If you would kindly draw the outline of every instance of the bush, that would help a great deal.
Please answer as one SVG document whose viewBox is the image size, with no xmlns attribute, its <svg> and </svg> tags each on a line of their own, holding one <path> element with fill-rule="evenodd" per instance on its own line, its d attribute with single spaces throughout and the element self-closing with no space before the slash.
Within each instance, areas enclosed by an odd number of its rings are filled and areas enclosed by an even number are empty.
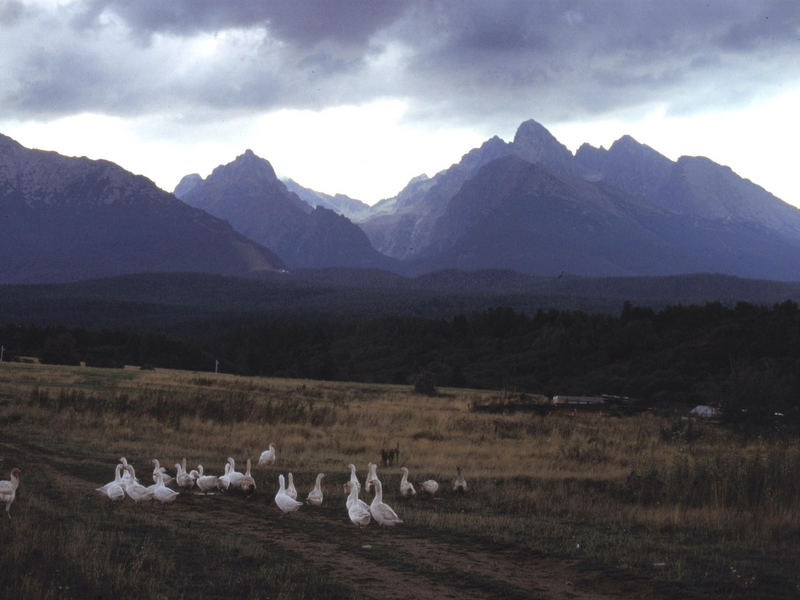
<svg viewBox="0 0 800 600">
<path fill-rule="evenodd" d="M 428 372 L 419 374 L 415 379 L 414 384 L 414 392 L 416 393 L 428 395 L 432 396 L 438 394 L 434 384 L 434 379 L 432 374 Z"/>
</svg>

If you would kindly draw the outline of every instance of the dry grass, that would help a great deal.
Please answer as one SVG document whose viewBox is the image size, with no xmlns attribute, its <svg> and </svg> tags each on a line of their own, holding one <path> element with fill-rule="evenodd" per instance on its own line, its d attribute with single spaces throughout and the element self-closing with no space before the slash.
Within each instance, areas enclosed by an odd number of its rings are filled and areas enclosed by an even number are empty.
<svg viewBox="0 0 800 600">
<path fill-rule="evenodd" d="M 219 472 L 227 456 L 256 459 L 272 440 L 278 448 L 280 470 L 293 470 L 301 495 L 310 488 L 317 471 L 326 472 L 325 493 L 338 499 L 351 461 L 363 474 L 367 462 L 378 462 L 380 448 L 400 446 L 400 462 L 409 467 L 413 482 L 433 477 L 443 483 L 446 502 L 418 500 L 401 504 L 406 527 L 542 553 L 581 558 L 719 597 L 741 594 L 757 597 L 791 597 L 800 591 L 800 449 L 795 442 L 762 439 L 744 440 L 717 426 L 646 413 L 624 419 L 596 413 L 574 415 L 489 414 L 471 411 L 473 404 L 491 400 L 490 392 L 448 389 L 433 397 L 412 394 L 407 387 L 252 378 L 170 371 L 105 370 L 2 363 L 0 370 L 0 433 L 55 451 L 70 470 L 70 455 L 93 458 L 98 486 L 111 478 L 117 457 L 124 455 L 148 475 L 149 458 L 158 457 L 169 467 L 185 455 L 192 465 L 202 461 L 208 471 Z M 132 543 L 117 530 L 107 530 L 106 516 L 44 532 L 36 529 L 36 518 L 97 509 L 96 498 L 77 498 L 72 503 L 35 493 L 44 475 L 24 473 L 20 500 L 12 509 L 15 518 L 1 559 L 5 567 L 41 560 L 62 565 L 70 581 L 85 590 L 108 589 L 119 596 L 132 589 L 157 598 L 161 584 L 178 565 L 164 559 L 154 532 L 159 526 L 145 515 L 135 515 L 136 526 L 150 532 Z M 295 591 L 297 597 L 323 594 L 324 578 L 301 572 L 289 560 L 263 572 L 258 585 Z M 32 571 L 5 575 L 29 597 L 60 597 L 68 582 Z M 447 488 L 459 464 L 472 485 L 469 495 L 453 496 Z M 400 465 L 378 469 L 387 491 L 397 487 Z M 257 471 L 259 490 L 272 490 L 278 469 Z M 257 561 L 264 551 L 224 539 L 241 556 Z M 27 458 L 22 451 L 12 459 L 0 456 L 2 471 Z M 264 589 L 237 584 L 246 597 Z M 28 526 L 34 536 L 24 541 L 18 532 Z"/>
</svg>

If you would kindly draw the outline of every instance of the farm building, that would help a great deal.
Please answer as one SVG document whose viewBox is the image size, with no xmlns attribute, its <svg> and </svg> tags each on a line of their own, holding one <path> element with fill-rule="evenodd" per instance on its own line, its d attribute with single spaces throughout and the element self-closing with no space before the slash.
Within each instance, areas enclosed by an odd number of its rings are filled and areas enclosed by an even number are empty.
<svg viewBox="0 0 800 600">
<path fill-rule="evenodd" d="M 708 419 L 714 419 L 720 417 L 720 410 L 715 407 L 707 405 L 698 405 L 689 412 L 690 416 Z"/>
<path fill-rule="evenodd" d="M 553 405 L 601 405 L 606 403 L 606 399 L 601 396 L 579 396 L 555 395 L 552 400 Z"/>
</svg>

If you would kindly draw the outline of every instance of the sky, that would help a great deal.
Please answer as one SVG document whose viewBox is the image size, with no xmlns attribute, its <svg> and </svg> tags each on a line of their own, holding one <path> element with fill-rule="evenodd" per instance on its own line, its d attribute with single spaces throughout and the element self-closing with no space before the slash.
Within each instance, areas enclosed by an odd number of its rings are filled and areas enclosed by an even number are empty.
<svg viewBox="0 0 800 600">
<path fill-rule="evenodd" d="M 112 161 L 171 192 L 183 175 L 196 172 L 203 176 L 249 149 L 270 162 L 279 175 L 325 193 L 343 193 L 370 203 L 396 195 L 412 177 L 442 171 L 494 134 L 510 142 L 520 122 L 535 118 L 573 152 L 584 142 L 607 148 L 626 133 L 674 160 L 683 155 L 704 155 L 748 178 L 787 202 L 800 206 L 800 185 L 796 176 L 800 122 L 800 3 L 793 0 L 305 0 L 0 0 L 0 132 L 28 147 Z"/>
</svg>

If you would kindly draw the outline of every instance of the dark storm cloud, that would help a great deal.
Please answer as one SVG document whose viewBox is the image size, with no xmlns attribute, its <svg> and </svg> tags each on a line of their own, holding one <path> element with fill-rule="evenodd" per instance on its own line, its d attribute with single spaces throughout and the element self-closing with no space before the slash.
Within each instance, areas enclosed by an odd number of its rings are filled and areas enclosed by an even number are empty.
<svg viewBox="0 0 800 600">
<path fill-rule="evenodd" d="M 214 32 L 230 28 L 268 27 L 278 38 L 300 45 L 313 45 L 326 40 L 332 40 L 347 46 L 364 44 L 373 34 L 393 21 L 402 12 L 404 3 L 393 0 L 351 0 L 344 2 L 334 2 L 330 0 L 272 0 L 268 1 L 238 0 L 170 0 L 138 0 L 134 3 L 127 0 L 90 0 L 76 18 L 76 22 L 87 26 L 97 22 L 103 13 L 113 13 L 124 19 L 132 28 L 141 34 L 161 33 L 166 32 L 188 36 L 198 32 Z"/>
<path fill-rule="evenodd" d="M 605 2 L 508 2 L 495 12 L 485 3 L 445 4 L 436 7 L 425 33 L 418 24 L 425 20 L 415 18 L 415 33 L 406 32 L 419 42 L 406 70 L 408 87 L 416 83 L 432 97 L 444 97 L 451 91 L 461 96 L 458 107 L 476 116 L 482 113 L 529 114 L 544 119 L 580 118 L 607 111 L 661 104 L 672 110 L 708 109 L 716 98 L 707 91 L 713 88 L 728 105 L 733 94 L 743 103 L 763 88 L 800 80 L 800 21 L 796 8 L 782 4 L 746 2 Z M 699 91 L 698 104 L 692 104 L 691 97 Z M 497 39 L 507 30 L 507 43 Z M 752 81 L 752 87 L 742 86 L 743 81 Z"/>
<path fill-rule="evenodd" d="M 800 3 L 720 0 L 714 2 L 676 1 L 438 1 L 298 1 L 138 0 L 88 0 L 36 15 L 33 6 L 14 1 L 0 4 L 0 31 L 11 40 L 0 63 L 0 109 L 18 114 L 55 114 L 86 110 L 117 113 L 268 110 L 278 108 L 316 108 L 394 96 L 409 99 L 415 115 L 465 121 L 533 117 L 543 120 L 578 118 L 609 111 L 662 104 L 667 110 L 689 112 L 720 102 L 727 105 L 800 81 Z M 205 36 L 220 43 L 213 52 L 196 54 L 191 42 Z"/>
<path fill-rule="evenodd" d="M 16 23 L 23 15 L 25 11 L 24 5 L 19 0 L 6 0 L 0 4 L 0 26 Z"/>
<path fill-rule="evenodd" d="M 754 10 L 751 18 L 732 23 L 726 30 L 720 39 L 721 46 L 726 49 L 743 52 L 747 52 L 786 44 L 796 49 L 800 36 L 800 2 L 768 2 Z"/>
</svg>

